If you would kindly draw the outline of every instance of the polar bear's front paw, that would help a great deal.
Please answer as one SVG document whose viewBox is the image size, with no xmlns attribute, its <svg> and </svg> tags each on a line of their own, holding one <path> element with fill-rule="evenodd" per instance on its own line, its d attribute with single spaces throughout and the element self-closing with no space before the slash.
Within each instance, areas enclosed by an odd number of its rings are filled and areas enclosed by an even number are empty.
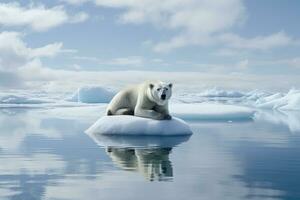
<svg viewBox="0 0 300 200">
<path fill-rule="evenodd" d="M 164 120 L 171 120 L 172 118 L 172 116 L 168 114 L 164 116 Z"/>
<path fill-rule="evenodd" d="M 159 120 L 164 120 L 165 118 L 166 117 L 162 114 L 159 114 L 159 115 L 154 118 L 154 119 Z"/>
</svg>

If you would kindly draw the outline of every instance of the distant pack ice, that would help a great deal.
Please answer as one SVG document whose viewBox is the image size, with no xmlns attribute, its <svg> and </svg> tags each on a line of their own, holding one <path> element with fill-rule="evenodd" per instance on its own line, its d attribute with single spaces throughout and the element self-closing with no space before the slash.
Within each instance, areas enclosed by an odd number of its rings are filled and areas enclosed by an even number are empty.
<svg viewBox="0 0 300 200">
<path fill-rule="evenodd" d="M 209 103 L 202 103 L 198 104 L 172 104 L 170 105 L 170 109 L 172 116 L 180 117 L 181 118 L 185 120 L 212 120 L 231 121 L 246 120 L 250 120 L 253 118 L 254 114 L 254 110 L 243 106 L 229 105 Z"/>
<path fill-rule="evenodd" d="M 0 104 L 8 105 L 9 104 L 38 104 L 53 103 L 54 101 L 50 99 L 48 99 L 44 97 L 37 97 L 39 96 L 32 97 L 28 96 L 30 95 L 24 94 L 23 94 L 5 93 L 0 93 Z"/>
<path fill-rule="evenodd" d="M 96 134 L 113 135 L 160 135 L 164 136 L 177 135 L 191 135 L 192 132 L 189 126 L 182 120 L 174 117 L 173 119 L 169 120 L 155 120 L 151 119 L 125 115 L 115 115 L 113 116 L 105 116 L 101 118 L 92 125 L 86 132 L 88 134 L 93 134 L 98 133 Z"/>
</svg>

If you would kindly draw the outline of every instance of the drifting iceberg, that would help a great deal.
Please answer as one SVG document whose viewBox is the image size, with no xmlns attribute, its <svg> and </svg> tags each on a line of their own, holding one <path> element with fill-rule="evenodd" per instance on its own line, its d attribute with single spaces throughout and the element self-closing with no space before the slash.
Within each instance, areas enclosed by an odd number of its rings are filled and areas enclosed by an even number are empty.
<svg viewBox="0 0 300 200">
<path fill-rule="evenodd" d="M 96 86 L 86 86 L 79 88 L 72 96 L 72 97 L 66 100 L 69 101 L 74 102 L 89 103 L 108 103 L 113 98 L 114 94 L 114 93 L 102 87 Z"/>
<path fill-rule="evenodd" d="M 300 90 L 292 89 L 286 94 L 283 94 L 279 93 L 275 94 L 259 99 L 255 102 L 255 106 L 259 107 L 260 108 L 265 108 L 283 110 L 300 110 Z"/>
<path fill-rule="evenodd" d="M 101 118 L 97 121 L 87 130 L 86 129 L 86 133 L 91 134 L 95 134 L 95 133 L 99 134 L 108 135 L 160 135 L 164 136 L 175 135 L 191 135 L 192 132 L 189 126 L 182 120 L 174 117 L 170 120 L 155 120 L 151 119 L 125 115 L 117 115 L 115 116 L 105 116 Z"/>
</svg>

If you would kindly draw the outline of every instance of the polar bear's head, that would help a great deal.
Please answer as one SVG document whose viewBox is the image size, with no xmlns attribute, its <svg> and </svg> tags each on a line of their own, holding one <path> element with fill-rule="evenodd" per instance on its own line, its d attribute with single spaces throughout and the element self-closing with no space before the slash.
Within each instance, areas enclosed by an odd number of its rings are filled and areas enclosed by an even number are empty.
<svg viewBox="0 0 300 200">
<path fill-rule="evenodd" d="M 151 99 L 157 103 L 157 104 L 161 105 L 165 105 L 168 101 L 170 98 L 172 94 L 172 83 L 156 82 L 158 83 L 150 83 L 150 85 Z"/>
</svg>

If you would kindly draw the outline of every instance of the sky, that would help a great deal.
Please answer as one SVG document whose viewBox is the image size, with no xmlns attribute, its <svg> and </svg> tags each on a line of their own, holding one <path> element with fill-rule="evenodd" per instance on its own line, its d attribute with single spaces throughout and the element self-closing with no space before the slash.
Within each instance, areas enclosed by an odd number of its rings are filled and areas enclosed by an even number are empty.
<svg viewBox="0 0 300 200">
<path fill-rule="evenodd" d="M 72 90 L 77 87 L 88 84 L 122 87 L 127 84 L 140 82 L 146 79 L 159 79 L 190 88 L 216 87 L 249 90 L 255 89 L 270 90 L 287 90 L 293 87 L 300 88 L 300 28 L 297 23 L 300 18 L 300 2 L 296 0 L 285 1 L 277 0 L 168 0 L 31 0 L 14 1 L 1 0 L 0 5 L 0 87 L 1 91 L 13 89 L 37 89 L 50 91 L 63 90 Z"/>
</svg>

